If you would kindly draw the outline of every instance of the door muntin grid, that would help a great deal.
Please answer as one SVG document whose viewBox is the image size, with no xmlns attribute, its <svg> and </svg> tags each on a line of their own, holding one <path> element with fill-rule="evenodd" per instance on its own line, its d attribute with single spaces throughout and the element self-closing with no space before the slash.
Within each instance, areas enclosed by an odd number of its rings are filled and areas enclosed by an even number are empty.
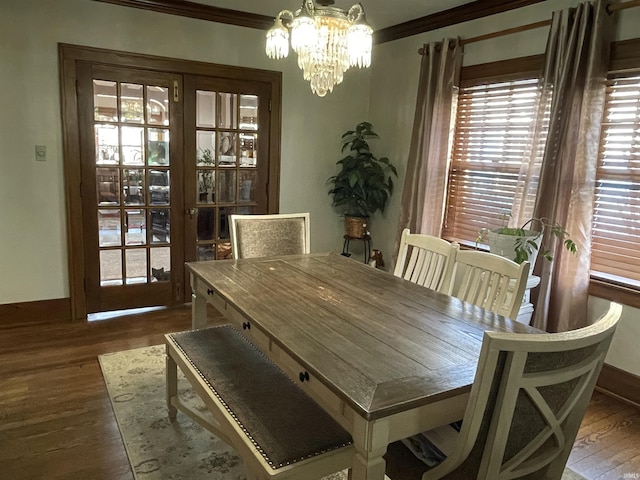
<svg viewBox="0 0 640 480">
<path fill-rule="evenodd" d="M 258 166 L 262 160 L 258 158 L 258 144 L 260 132 L 258 121 L 258 95 L 208 90 L 196 90 L 196 153 L 195 157 L 197 222 L 196 231 L 196 257 L 197 261 L 232 258 L 228 221 L 231 213 L 255 213 L 257 209 L 256 188 L 258 181 Z"/>
<path fill-rule="evenodd" d="M 170 220 L 171 198 L 169 143 L 169 90 L 166 86 L 93 79 L 96 199 L 97 203 L 100 286 L 117 286 L 169 281 L 171 260 L 171 224 Z"/>
</svg>

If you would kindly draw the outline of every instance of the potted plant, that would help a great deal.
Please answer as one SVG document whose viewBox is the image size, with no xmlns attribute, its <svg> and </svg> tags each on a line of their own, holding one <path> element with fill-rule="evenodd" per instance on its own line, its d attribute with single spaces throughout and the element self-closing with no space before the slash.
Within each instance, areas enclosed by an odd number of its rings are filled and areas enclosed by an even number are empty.
<svg viewBox="0 0 640 480">
<path fill-rule="evenodd" d="M 347 233 L 351 238 L 362 238 L 367 234 L 368 230 L 367 226 L 368 218 L 378 211 L 384 212 L 387 201 L 392 194 L 394 185 L 391 174 L 397 176 L 397 171 L 387 157 L 376 158 L 371 151 L 367 139 L 380 138 L 373 130 L 371 123 L 361 122 L 352 130 L 346 131 L 342 136 L 343 141 L 342 152 L 348 151 L 347 155 L 336 163 L 342 168 L 339 173 L 329 178 L 327 182 L 332 186 L 329 192 L 333 199 L 332 205 L 344 214 Z"/>
<path fill-rule="evenodd" d="M 512 259 L 518 264 L 528 260 L 533 268 L 539 253 L 547 260 L 552 260 L 551 252 L 547 250 L 539 250 L 543 236 L 547 231 L 562 241 L 565 248 L 572 253 L 577 252 L 577 246 L 563 226 L 558 223 L 553 223 L 545 218 L 530 218 L 520 227 L 507 227 L 506 223 L 511 214 L 502 214 L 503 225 L 497 228 L 489 229 L 482 229 L 479 233 L 476 243 L 489 243 L 490 252 Z M 539 230 L 534 229 L 537 225 Z"/>
</svg>

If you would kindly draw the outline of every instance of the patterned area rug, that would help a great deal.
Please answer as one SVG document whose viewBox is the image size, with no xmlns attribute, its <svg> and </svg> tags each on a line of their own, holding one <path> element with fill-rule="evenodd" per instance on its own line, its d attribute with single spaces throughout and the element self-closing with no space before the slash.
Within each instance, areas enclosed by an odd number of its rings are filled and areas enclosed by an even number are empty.
<svg viewBox="0 0 640 480">
<path fill-rule="evenodd" d="M 99 356 L 99 360 L 118 424 L 136 480 L 246 480 L 246 474 L 242 460 L 232 448 L 179 412 L 175 422 L 169 421 L 165 399 L 165 345 L 159 345 Z M 180 398 L 204 413 L 208 412 L 179 370 L 178 383 Z M 585 480 L 581 476 L 567 469 L 561 480 Z M 326 480 L 347 480 L 345 471 L 324 478 Z"/>
</svg>

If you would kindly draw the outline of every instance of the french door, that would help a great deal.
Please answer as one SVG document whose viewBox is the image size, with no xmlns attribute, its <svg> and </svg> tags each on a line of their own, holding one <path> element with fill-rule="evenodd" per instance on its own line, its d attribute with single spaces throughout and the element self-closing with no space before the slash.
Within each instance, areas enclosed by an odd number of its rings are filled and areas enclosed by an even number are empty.
<svg viewBox="0 0 640 480">
<path fill-rule="evenodd" d="M 80 252 L 69 250 L 82 270 L 84 301 L 84 313 L 158 305 L 170 305 L 190 301 L 191 292 L 184 262 L 231 258 L 228 218 L 231 213 L 277 213 L 278 146 L 274 145 L 273 83 L 250 79 L 254 75 L 232 71 L 231 77 L 173 72 L 96 62 L 76 62 L 77 123 L 79 168 L 81 216 L 71 215 L 72 237 L 82 238 Z M 78 252 L 82 254 L 82 262 L 77 261 Z M 75 202 L 72 195 L 67 208 Z M 71 175 L 65 170 L 67 181 Z"/>
<path fill-rule="evenodd" d="M 175 75 L 92 65 L 87 65 L 81 71 L 79 87 L 82 161 L 82 188 L 85 248 L 85 284 L 88 312 L 93 312 L 153 305 L 165 305 L 180 302 L 184 294 L 183 275 L 174 276 L 184 262 L 184 241 L 181 233 L 182 188 L 182 109 L 179 103 L 181 78 Z"/>
</svg>

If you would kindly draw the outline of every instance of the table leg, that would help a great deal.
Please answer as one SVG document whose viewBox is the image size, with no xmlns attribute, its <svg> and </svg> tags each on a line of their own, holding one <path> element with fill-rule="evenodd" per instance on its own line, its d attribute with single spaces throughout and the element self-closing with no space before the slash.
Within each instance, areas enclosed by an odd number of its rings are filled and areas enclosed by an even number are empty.
<svg viewBox="0 0 640 480">
<path fill-rule="evenodd" d="M 192 293 L 192 329 L 206 328 L 207 323 L 207 302 L 205 298 L 195 293 Z"/>
<path fill-rule="evenodd" d="M 389 441 L 389 424 L 385 421 L 378 421 L 368 422 L 360 417 L 354 420 L 352 435 L 356 454 L 352 466 L 350 480 L 385 480 L 385 475 L 386 463 L 383 457 L 385 455 Z"/>
<path fill-rule="evenodd" d="M 177 398 L 178 391 L 177 388 L 177 364 L 169 354 L 167 346 L 166 359 L 166 399 L 169 417 L 171 420 L 175 420 L 177 415 L 177 409 L 172 404 L 172 398 Z"/>
</svg>

